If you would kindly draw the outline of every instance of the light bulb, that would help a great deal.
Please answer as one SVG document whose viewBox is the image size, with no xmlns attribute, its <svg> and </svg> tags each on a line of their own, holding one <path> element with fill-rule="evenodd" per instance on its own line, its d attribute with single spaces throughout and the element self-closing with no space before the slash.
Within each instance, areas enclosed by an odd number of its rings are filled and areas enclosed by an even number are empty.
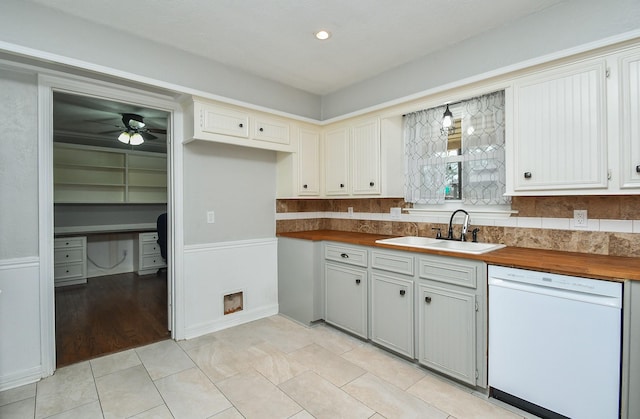
<svg viewBox="0 0 640 419">
<path fill-rule="evenodd" d="M 130 140 L 130 144 L 136 146 L 134 145 L 139 145 L 143 143 L 144 141 L 144 140 L 141 134 L 137 133 L 135 133 L 131 136 Z"/>
<path fill-rule="evenodd" d="M 129 133 L 127 132 L 123 132 L 119 135 L 118 140 L 121 142 L 125 144 L 129 144 L 131 138 Z"/>
</svg>

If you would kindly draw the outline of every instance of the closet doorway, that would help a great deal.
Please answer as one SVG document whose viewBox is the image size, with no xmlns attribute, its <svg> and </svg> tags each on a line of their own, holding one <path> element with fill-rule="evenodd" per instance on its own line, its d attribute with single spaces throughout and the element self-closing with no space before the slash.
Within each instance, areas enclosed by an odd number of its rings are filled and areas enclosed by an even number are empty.
<svg viewBox="0 0 640 419">
<path fill-rule="evenodd" d="M 170 113 L 159 109 L 92 96 L 53 90 L 53 184 L 55 323 L 56 367 L 62 366 L 170 338 L 170 256 L 167 239 L 171 217 L 167 217 L 170 191 L 168 156 Z"/>
</svg>

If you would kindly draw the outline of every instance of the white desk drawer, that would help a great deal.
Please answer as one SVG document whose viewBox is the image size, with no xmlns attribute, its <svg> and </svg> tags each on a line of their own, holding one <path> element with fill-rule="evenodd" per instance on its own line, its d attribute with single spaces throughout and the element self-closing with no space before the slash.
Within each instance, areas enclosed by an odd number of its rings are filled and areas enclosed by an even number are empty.
<svg viewBox="0 0 640 419">
<path fill-rule="evenodd" d="M 70 264 L 66 265 L 58 266 L 54 267 L 54 279 L 59 279 L 84 278 L 84 270 L 82 264 Z"/>
<path fill-rule="evenodd" d="M 54 263 L 57 264 L 63 263 L 84 262 L 84 249 L 82 248 L 77 249 L 73 248 L 67 249 L 54 250 Z"/>
<path fill-rule="evenodd" d="M 166 265 L 165 264 L 164 260 L 159 254 L 155 256 L 146 256 L 142 258 L 139 270 L 149 269 L 147 268 L 154 268 L 163 267 Z"/>
<path fill-rule="evenodd" d="M 156 243 L 146 243 L 146 242 L 142 244 L 142 252 L 143 256 L 152 255 L 159 255 L 161 254 L 160 250 L 160 246 Z"/>
<path fill-rule="evenodd" d="M 147 233 L 140 233 L 139 236 L 140 241 L 147 242 L 151 242 L 156 243 L 158 239 L 158 235 L 157 232 L 151 232 Z"/>
<path fill-rule="evenodd" d="M 54 248 L 57 249 L 61 248 L 65 248 L 84 247 L 84 237 L 70 237 L 68 238 L 59 238 L 54 240 Z"/>
</svg>

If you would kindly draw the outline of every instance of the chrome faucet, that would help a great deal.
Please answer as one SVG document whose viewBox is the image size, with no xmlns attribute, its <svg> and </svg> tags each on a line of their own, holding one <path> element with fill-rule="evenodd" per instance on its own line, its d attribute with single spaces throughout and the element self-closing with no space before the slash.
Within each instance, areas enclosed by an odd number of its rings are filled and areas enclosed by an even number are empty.
<svg viewBox="0 0 640 419">
<path fill-rule="evenodd" d="M 462 209 L 458 209 L 452 213 L 449 224 L 448 230 L 447 239 L 453 240 L 453 229 L 452 225 L 454 217 L 459 211 L 465 214 L 465 218 L 462 226 L 462 230 L 460 238 L 460 241 L 466 241 L 466 236 L 469 224 L 469 216 L 468 212 Z"/>
</svg>

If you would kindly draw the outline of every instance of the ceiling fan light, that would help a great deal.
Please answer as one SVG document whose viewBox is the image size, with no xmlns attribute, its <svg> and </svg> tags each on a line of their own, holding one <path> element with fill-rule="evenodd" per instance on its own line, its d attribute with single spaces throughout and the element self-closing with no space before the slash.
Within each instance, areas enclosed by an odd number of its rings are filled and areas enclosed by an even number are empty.
<svg viewBox="0 0 640 419">
<path fill-rule="evenodd" d="M 125 131 L 124 131 L 119 135 L 118 140 L 121 142 L 125 144 L 129 144 L 131 137 L 129 133 Z"/>
<path fill-rule="evenodd" d="M 135 146 L 138 145 L 142 144 L 144 141 L 144 139 L 140 133 L 134 133 L 130 138 L 130 144 Z"/>
</svg>

